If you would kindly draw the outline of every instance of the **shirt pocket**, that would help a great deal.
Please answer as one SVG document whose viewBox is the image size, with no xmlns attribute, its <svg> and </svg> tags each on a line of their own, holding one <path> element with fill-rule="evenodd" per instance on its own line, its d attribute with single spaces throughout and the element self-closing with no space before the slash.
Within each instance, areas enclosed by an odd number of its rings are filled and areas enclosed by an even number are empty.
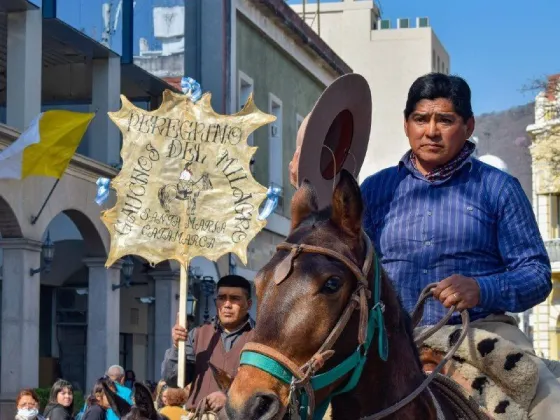
<svg viewBox="0 0 560 420">
<path fill-rule="evenodd" d="M 478 203 L 462 203 L 463 208 L 461 210 L 463 220 L 464 228 L 462 232 L 464 243 L 469 244 L 472 250 L 495 251 L 497 244 L 497 223 L 495 215 L 479 204 Z"/>
</svg>

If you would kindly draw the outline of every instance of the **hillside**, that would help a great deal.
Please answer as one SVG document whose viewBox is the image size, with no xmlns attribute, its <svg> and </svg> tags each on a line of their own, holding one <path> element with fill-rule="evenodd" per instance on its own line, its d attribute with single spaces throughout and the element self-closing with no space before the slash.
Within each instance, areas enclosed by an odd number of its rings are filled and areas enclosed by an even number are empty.
<svg viewBox="0 0 560 420">
<path fill-rule="evenodd" d="M 530 199 L 532 199 L 531 159 L 528 148 L 530 144 L 530 139 L 526 131 L 526 127 L 534 122 L 534 102 L 525 105 L 514 107 L 504 111 L 484 114 L 476 117 L 476 126 L 474 136 L 479 137 L 478 155 L 491 154 L 500 157 L 507 165 L 511 174 L 518 178 L 524 190 Z"/>
</svg>

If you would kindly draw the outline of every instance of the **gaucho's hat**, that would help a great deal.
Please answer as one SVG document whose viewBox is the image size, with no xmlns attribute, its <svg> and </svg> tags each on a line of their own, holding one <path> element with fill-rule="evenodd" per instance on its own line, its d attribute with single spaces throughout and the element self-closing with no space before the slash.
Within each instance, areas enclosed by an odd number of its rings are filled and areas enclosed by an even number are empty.
<svg viewBox="0 0 560 420">
<path fill-rule="evenodd" d="M 297 136 L 297 147 L 301 147 L 299 155 L 294 157 L 297 162 L 297 186 L 305 179 L 309 180 L 317 192 L 318 203 L 321 209 L 331 203 L 333 189 L 338 181 L 338 175 L 342 169 L 346 169 L 357 178 L 364 160 L 368 145 L 371 126 L 372 103 L 370 87 L 364 77 L 358 74 L 353 73 L 344 75 L 335 80 L 322 94 L 311 111 L 301 124 Z"/>
</svg>

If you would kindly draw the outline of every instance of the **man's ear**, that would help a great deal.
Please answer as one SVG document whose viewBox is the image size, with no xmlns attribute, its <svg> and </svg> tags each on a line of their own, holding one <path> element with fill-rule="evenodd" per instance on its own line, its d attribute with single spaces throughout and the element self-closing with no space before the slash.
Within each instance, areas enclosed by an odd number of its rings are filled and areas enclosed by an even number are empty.
<svg viewBox="0 0 560 420">
<path fill-rule="evenodd" d="M 474 116 L 473 116 L 469 118 L 466 123 L 467 131 L 467 139 L 471 138 L 472 134 L 473 135 L 475 127 L 475 120 Z"/>
<path fill-rule="evenodd" d="M 403 121 L 403 126 L 404 132 L 406 137 L 408 138 L 408 122 L 406 118 Z"/>
</svg>

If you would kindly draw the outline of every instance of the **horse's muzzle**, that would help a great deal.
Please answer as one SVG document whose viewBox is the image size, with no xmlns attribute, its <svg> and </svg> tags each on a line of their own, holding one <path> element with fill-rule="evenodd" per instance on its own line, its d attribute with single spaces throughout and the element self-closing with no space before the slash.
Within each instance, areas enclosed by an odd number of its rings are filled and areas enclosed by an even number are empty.
<svg viewBox="0 0 560 420">
<path fill-rule="evenodd" d="M 279 398 L 276 394 L 269 392 L 258 392 L 249 398 L 240 411 L 233 409 L 228 403 L 226 410 L 229 420 L 274 420 L 278 419 L 281 411 L 283 411 Z"/>
</svg>

